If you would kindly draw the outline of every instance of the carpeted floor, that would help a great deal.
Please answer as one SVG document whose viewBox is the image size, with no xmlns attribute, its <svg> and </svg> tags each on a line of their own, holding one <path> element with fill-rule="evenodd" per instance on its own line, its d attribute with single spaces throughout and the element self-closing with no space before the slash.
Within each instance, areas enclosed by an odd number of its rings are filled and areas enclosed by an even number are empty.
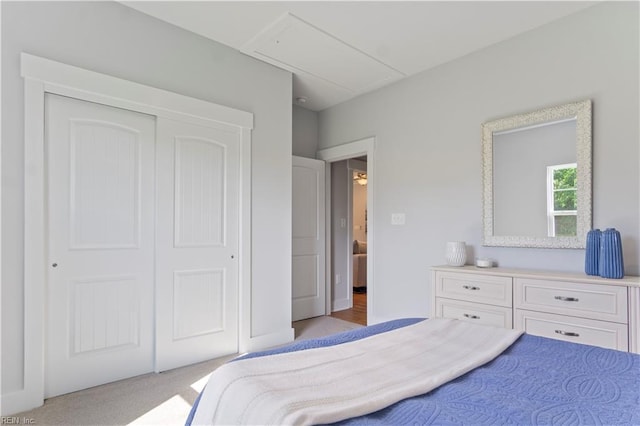
<svg viewBox="0 0 640 426">
<path fill-rule="evenodd" d="M 43 406 L 33 410 L 14 415 L 34 425 L 125 425 L 130 424 L 145 425 L 183 425 L 194 401 L 204 386 L 211 372 L 225 362 L 238 355 L 237 354 L 157 374 L 152 373 L 48 399 Z M 361 327 L 361 325 L 326 316 L 294 322 L 296 340 L 320 337 Z"/>
</svg>

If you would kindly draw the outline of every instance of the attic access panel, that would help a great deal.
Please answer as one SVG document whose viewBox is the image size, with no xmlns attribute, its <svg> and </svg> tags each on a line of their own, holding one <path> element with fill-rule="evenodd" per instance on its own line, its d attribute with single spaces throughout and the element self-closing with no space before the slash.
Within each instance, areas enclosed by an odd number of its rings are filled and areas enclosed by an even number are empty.
<svg viewBox="0 0 640 426">
<path fill-rule="evenodd" d="M 243 52 L 275 65 L 289 70 L 297 74 L 302 73 L 324 80 L 355 94 L 362 93 L 387 84 L 403 77 L 402 73 L 362 52 L 333 36 L 307 23 L 288 12 L 262 31 L 242 48 Z"/>
</svg>

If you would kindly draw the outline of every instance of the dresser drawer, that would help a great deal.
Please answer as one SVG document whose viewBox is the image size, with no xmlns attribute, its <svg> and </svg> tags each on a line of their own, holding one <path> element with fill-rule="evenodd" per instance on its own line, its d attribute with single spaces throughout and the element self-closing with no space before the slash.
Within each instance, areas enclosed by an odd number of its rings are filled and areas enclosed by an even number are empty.
<svg viewBox="0 0 640 426">
<path fill-rule="evenodd" d="M 436 281 L 435 296 L 440 297 L 501 306 L 508 307 L 512 307 L 512 278 L 499 276 L 466 274 L 465 273 L 445 272 L 438 271 L 436 274 Z"/>
<path fill-rule="evenodd" d="M 585 344 L 624 351 L 628 351 L 628 326 L 621 324 L 582 318 L 577 318 L 540 312 L 535 312 L 516 309 L 515 314 L 515 328 L 522 330 L 529 334 L 576 343 Z"/>
<path fill-rule="evenodd" d="M 515 278 L 515 308 L 539 311 L 623 323 L 627 323 L 627 287 L 595 284 L 565 282 L 534 279 Z"/>
<path fill-rule="evenodd" d="M 436 316 L 439 317 L 457 319 L 478 324 L 512 329 L 512 318 L 512 312 L 511 308 L 500 307 L 496 306 L 441 298 L 436 298 Z"/>
</svg>

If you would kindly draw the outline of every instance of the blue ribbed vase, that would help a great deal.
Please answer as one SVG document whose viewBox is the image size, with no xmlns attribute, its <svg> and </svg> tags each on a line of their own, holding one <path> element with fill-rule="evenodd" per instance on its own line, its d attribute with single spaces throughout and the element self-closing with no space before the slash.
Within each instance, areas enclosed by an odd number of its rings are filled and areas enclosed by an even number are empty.
<svg viewBox="0 0 640 426">
<path fill-rule="evenodd" d="M 599 275 L 599 271 L 601 236 L 602 232 L 598 229 L 594 229 L 589 231 L 588 231 L 586 239 L 585 269 L 585 273 L 588 275 Z"/>
<path fill-rule="evenodd" d="M 600 250 L 599 275 L 605 278 L 614 278 L 618 279 L 624 277 L 624 270 L 622 250 L 621 237 L 619 232 L 613 228 L 609 228 L 602 232 Z"/>
</svg>

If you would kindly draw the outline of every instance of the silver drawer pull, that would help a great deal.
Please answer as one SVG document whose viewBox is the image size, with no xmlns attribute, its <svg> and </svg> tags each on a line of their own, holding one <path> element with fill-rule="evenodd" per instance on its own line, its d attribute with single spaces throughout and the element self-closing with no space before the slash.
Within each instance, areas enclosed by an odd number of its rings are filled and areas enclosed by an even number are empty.
<svg viewBox="0 0 640 426">
<path fill-rule="evenodd" d="M 555 330 L 555 333 L 558 334 L 565 336 L 572 337 L 578 337 L 580 336 L 579 333 L 563 331 L 564 330 Z"/>
<path fill-rule="evenodd" d="M 476 286 L 463 285 L 463 288 L 469 290 L 480 290 L 480 288 Z"/>
<path fill-rule="evenodd" d="M 556 301 L 557 300 L 571 302 L 578 302 L 579 300 L 578 298 L 561 296 L 555 296 Z"/>
<path fill-rule="evenodd" d="M 471 319 L 480 319 L 480 317 L 479 316 L 465 313 L 465 314 L 462 315 L 465 317 Z"/>
</svg>

